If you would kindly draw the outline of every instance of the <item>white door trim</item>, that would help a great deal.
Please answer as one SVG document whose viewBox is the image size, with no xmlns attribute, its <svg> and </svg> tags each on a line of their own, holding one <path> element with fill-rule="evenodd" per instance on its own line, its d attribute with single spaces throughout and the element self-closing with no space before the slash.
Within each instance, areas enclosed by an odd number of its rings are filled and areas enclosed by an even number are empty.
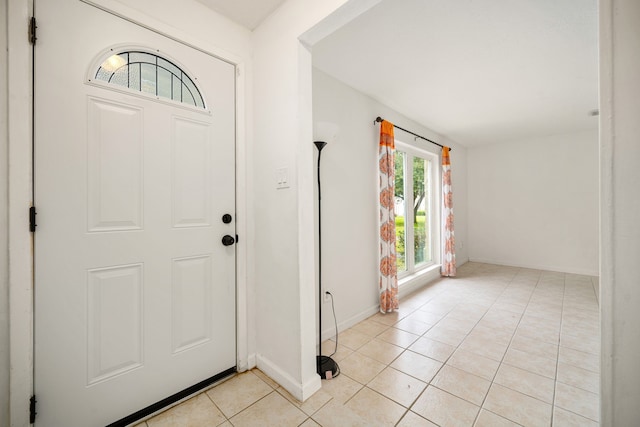
<svg viewBox="0 0 640 427">
<path fill-rule="evenodd" d="M 33 388 L 33 303 L 32 238 L 29 228 L 28 208 L 31 204 L 32 179 L 31 82 L 31 47 L 27 39 L 26 27 L 33 11 L 33 0 L 7 0 L 8 51 L 8 77 L 9 203 L 8 209 L 9 225 L 9 308 L 10 328 L 9 332 L 10 350 L 10 427 L 29 426 L 29 401 Z M 172 39 L 230 63 L 236 66 L 236 226 L 240 242 L 236 247 L 237 257 L 237 370 L 242 371 L 255 367 L 255 356 L 250 356 L 250 327 L 247 316 L 249 312 L 247 294 L 248 252 L 252 246 L 249 231 L 251 227 L 248 217 L 249 171 L 247 165 L 247 82 L 251 80 L 246 63 L 247 59 L 205 42 L 143 13 L 112 0 L 95 0 L 86 2 Z"/>
</svg>

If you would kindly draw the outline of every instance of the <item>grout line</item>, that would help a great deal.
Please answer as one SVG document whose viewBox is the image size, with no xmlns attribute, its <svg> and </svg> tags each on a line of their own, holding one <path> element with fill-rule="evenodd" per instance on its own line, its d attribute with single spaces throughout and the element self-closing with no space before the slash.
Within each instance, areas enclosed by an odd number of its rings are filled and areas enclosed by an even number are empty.
<svg viewBox="0 0 640 427">
<path fill-rule="evenodd" d="M 531 301 L 531 299 L 537 287 L 540 280 L 541 274 L 537 278 L 536 284 L 533 288 L 529 295 L 525 308 L 521 315 L 515 328 L 512 334 L 506 349 L 492 378 L 489 388 L 486 393 L 480 406 L 480 409 L 474 420 L 474 425 L 478 419 L 483 408 L 487 398 L 493 386 L 496 377 L 501 367 L 504 362 L 504 359 L 511 346 L 514 337 Z M 502 296 L 509 287 L 513 282 L 514 278 L 518 276 L 516 274 L 509 283 L 504 289 L 500 296 Z M 503 418 L 508 419 L 509 421 L 516 422 L 500 414 L 496 414 Z M 522 271 L 522 269 L 519 269 L 518 272 Z M 500 297 L 495 300 L 497 301 Z M 495 303 L 491 306 L 495 305 Z"/>
</svg>

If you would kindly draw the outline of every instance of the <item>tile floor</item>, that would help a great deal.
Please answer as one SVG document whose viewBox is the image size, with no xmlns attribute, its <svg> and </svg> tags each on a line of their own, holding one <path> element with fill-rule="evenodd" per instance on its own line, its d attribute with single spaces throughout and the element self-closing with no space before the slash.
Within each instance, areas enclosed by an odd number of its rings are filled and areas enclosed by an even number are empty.
<svg viewBox="0 0 640 427">
<path fill-rule="evenodd" d="M 175 407 L 142 423 L 136 427 L 278 426 L 465 426 L 490 427 L 513 426 L 598 426 L 599 358 L 598 280 L 593 277 L 475 263 L 467 263 L 459 269 L 457 278 L 440 280 L 402 300 L 397 314 L 376 314 L 340 334 L 338 350 L 334 357 L 342 371 L 337 378 L 322 381 L 322 389 L 304 403 L 298 402 L 284 390 L 258 370 L 242 373 Z M 332 353 L 335 341 L 323 343 L 324 354 Z"/>
</svg>

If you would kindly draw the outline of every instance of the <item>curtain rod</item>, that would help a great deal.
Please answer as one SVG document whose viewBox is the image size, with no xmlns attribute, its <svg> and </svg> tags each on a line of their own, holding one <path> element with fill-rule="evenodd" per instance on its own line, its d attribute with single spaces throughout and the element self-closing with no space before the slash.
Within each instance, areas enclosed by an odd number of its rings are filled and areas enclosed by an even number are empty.
<svg viewBox="0 0 640 427">
<path fill-rule="evenodd" d="M 444 148 L 444 146 L 427 138 L 410 131 L 394 124 L 393 125 L 394 127 L 406 132 L 418 138 L 420 138 L 438 146 L 442 148 Z M 373 124 L 381 122 L 385 120 L 378 116 L 375 120 Z M 449 147 L 449 151 L 452 151 L 452 148 Z"/>
</svg>

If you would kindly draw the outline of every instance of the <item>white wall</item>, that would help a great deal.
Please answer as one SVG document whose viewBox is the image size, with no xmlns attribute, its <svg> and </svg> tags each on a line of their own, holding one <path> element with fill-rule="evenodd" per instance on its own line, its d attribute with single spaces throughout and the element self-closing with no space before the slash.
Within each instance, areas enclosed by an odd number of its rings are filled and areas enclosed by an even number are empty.
<svg viewBox="0 0 640 427">
<path fill-rule="evenodd" d="M 322 183 L 322 268 L 323 288 L 334 294 L 336 315 L 341 330 L 365 318 L 378 310 L 378 186 L 378 155 L 379 125 L 374 125 L 374 119 L 379 116 L 417 133 L 441 143 L 449 144 L 453 147 L 452 156 L 455 227 L 458 246 L 457 260 L 460 265 L 467 260 L 466 242 L 466 149 L 452 142 L 444 142 L 442 137 L 319 70 L 313 69 L 313 123 L 328 122 L 338 127 L 337 140 L 323 149 L 321 169 Z M 333 319 L 330 302 L 323 305 L 323 337 L 333 336 Z M 414 144 L 430 152 L 439 153 L 441 148 L 421 140 Z M 414 143 L 414 137 L 396 129 L 395 138 L 407 143 Z M 314 169 L 317 165 L 315 156 L 312 165 Z"/>
<path fill-rule="evenodd" d="M 601 194 L 601 275 L 600 284 L 602 353 L 601 358 L 601 425 L 616 427 L 638 425 L 640 418 L 640 326 L 640 221 L 640 142 L 640 25 L 640 3 L 636 0 L 600 0 L 600 92 L 601 142 L 600 146 Z"/>
<path fill-rule="evenodd" d="M 376 0 L 327 0 L 320 2 L 312 0 L 288 0 L 254 31 L 254 144 L 255 226 L 256 332 L 257 366 L 277 381 L 297 398 L 303 401 L 320 388 L 320 380 L 316 372 L 315 353 L 316 332 L 315 297 L 314 182 L 311 107 L 311 54 L 301 43 L 299 38 L 305 33 L 305 43 L 312 43 L 329 27 L 319 28 L 326 24 L 336 28 L 369 8 Z M 290 185 L 288 189 L 276 189 L 276 169 L 288 168 Z M 320 23 L 326 17 L 335 11 L 331 18 Z"/>
<path fill-rule="evenodd" d="M 8 232 L 7 211 L 8 201 L 7 197 L 8 185 L 8 166 L 7 157 L 8 153 L 7 132 L 7 32 L 6 24 L 7 10 L 6 1 L 2 0 L 0 4 L 0 138 L 0 425 L 9 425 L 9 342 L 8 281 Z"/>
<path fill-rule="evenodd" d="M 469 258 L 474 261 L 593 275 L 598 274 L 598 134 L 594 131 L 585 132 L 472 148 L 468 150 L 469 172 Z"/>
</svg>

